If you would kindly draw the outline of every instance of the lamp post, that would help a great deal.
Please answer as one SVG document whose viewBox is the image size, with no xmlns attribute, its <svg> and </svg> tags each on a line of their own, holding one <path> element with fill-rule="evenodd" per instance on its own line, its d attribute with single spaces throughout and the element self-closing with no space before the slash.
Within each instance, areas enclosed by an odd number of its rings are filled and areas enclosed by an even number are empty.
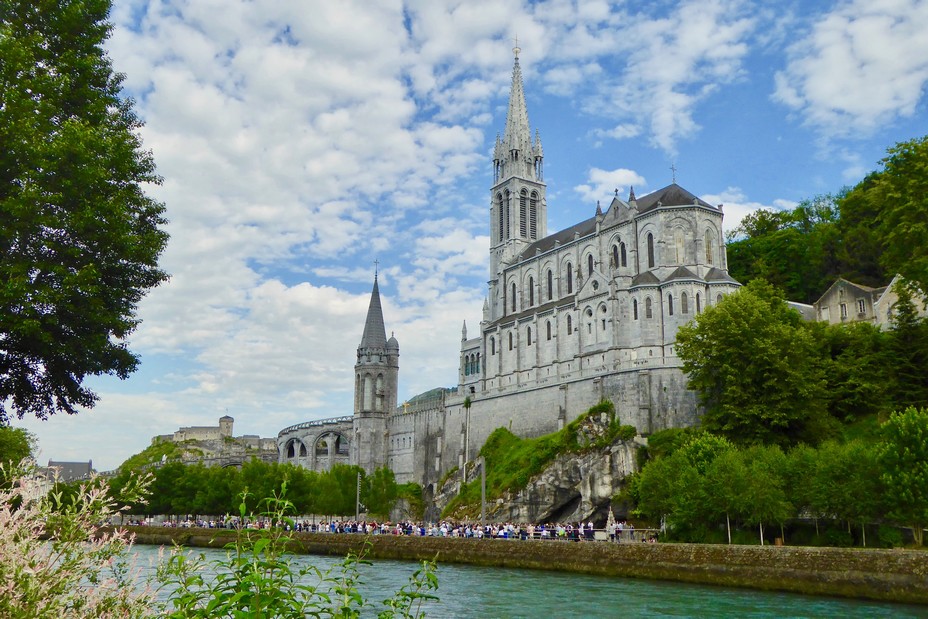
<svg viewBox="0 0 928 619">
<path fill-rule="evenodd" d="M 360 471 L 357 475 L 356 494 L 356 509 L 355 522 L 357 523 L 360 518 L 360 499 L 361 477 Z"/>
</svg>

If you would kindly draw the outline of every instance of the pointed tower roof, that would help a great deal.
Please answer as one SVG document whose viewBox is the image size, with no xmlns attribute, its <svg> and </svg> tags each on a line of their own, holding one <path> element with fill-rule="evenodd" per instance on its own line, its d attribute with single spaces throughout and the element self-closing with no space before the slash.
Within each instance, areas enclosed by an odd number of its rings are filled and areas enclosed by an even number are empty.
<svg viewBox="0 0 928 619">
<path fill-rule="evenodd" d="M 379 290 L 377 274 L 375 278 L 368 311 L 361 342 L 358 348 L 385 348 L 387 343 Z"/>
<path fill-rule="evenodd" d="M 512 76 L 512 82 L 507 116 L 506 127 L 503 140 L 507 151 L 517 150 L 525 154 L 532 153 L 532 143 L 524 92 L 523 80 L 519 60 L 520 48 L 516 47 L 512 50 L 514 54 L 514 64 Z"/>
</svg>

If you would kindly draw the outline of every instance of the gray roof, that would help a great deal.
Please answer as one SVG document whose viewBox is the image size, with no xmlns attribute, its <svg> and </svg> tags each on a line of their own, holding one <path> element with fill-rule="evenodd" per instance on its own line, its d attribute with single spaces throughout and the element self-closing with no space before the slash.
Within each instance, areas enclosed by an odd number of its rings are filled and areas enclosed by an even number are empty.
<svg viewBox="0 0 928 619">
<path fill-rule="evenodd" d="M 717 210 L 717 208 L 702 200 L 687 190 L 673 182 L 672 184 L 642 197 L 637 199 L 637 209 L 641 213 L 657 208 L 659 206 L 673 206 L 696 205 Z"/>
<path fill-rule="evenodd" d="M 361 342 L 358 348 L 377 348 L 382 349 L 386 348 L 387 344 L 377 277 L 375 274 L 375 279 L 373 287 L 368 311 Z"/>
<path fill-rule="evenodd" d="M 672 272 L 664 281 L 669 281 L 681 279 L 700 279 L 697 275 L 690 270 L 684 266 L 680 266 Z"/>
<path fill-rule="evenodd" d="M 726 271 L 713 267 L 706 274 L 704 279 L 708 282 L 729 282 L 738 284 L 739 282 L 730 276 L 727 271 Z"/>
<path fill-rule="evenodd" d="M 660 282 L 659 278 L 650 271 L 646 271 L 633 277 L 632 282 L 632 286 L 655 284 L 659 284 Z"/>
<path fill-rule="evenodd" d="M 88 477 L 93 472 L 92 461 L 82 462 L 77 462 L 57 461 L 49 460 L 47 469 L 56 469 L 56 472 L 58 480 L 64 482 L 72 481 Z"/>
<path fill-rule="evenodd" d="M 717 208 L 709 204 L 675 183 L 637 199 L 637 210 L 641 213 L 663 206 L 677 206 L 696 205 L 717 210 Z M 564 244 L 573 240 L 575 236 L 584 237 L 594 233 L 596 229 L 596 215 L 577 224 L 538 240 L 527 246 L 515 259 L 516 263 L 529 259 L 540 249 L 542 253 L 552 250 L 556 243 Z M 621 203 L 618 199 L 613 199 L 610 209 Z"/>
</svg>

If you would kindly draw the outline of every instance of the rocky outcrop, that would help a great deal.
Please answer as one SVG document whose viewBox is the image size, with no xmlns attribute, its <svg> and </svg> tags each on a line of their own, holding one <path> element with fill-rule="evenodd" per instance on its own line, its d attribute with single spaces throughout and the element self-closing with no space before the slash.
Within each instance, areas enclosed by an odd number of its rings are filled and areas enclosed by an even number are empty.
<svg viewBox="0 0 928 619">
<path fill-rule="evenodd" d="M 636 438 L 632 440 L 618 440 L 604 447 L 584 449 L 578 453 L 566 453 L 559 456 L 539 474 L 529 480 L 525 488 L 494 500 L 487 507 L 487 518 L 492 521 L 534 523 L 592 521 L 600 527 L 606 522 L 612 498 L 621 489 L 626 477 L 637 470 L 636 456 L 638 446 L 645 443 L 645 439 Z M 611 417 L 607 414 L 582 419 L 577 432 L 577 440 L 579 445 L 593 445 L 598 443 L 609 429 Z M 459 474 L 451 477 L 434 499 L 439 511 L 459 493 L 461 480 Z M 481 463 L 477 462 L 467 469 L 467 482 L 479 481 Z"/>
<path fill-rule="evenodd" d="M 599 449 L 578 455 L 572 454 L 560 456 L 539 475 L 531 480 L 526 488 L 497 504 L 492 514 L 494 519 L 507 521 L 544 523 L 549 522 L 584 521 L 605 522 L 612 498 L 620 489 L 625 478 L 636 470 L 635 459 L 636 445 L 629 441 L 621 441 L 603 449 Z"/>
</svg>

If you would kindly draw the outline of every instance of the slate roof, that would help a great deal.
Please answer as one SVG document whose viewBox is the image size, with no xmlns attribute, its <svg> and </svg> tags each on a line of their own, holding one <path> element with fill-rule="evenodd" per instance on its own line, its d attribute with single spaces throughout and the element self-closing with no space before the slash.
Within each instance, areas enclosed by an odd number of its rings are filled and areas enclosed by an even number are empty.
<svg viewBox="0 0 928 619">
<path fill-rule="evenodd" d="M 82 462 L 77 462 L 57 461 L 49 460 L 47 469 L 57 469 L 57 477 L 59 481 L 66 482 L 77 480 L 87 477 L 93 472 L 92 461 Z"/>
<path fill-rule="evenodd" d="M 361 342 L 358 348 L 377 348 L 382 349 L 386 348 L 387 343 L 377 277 L 375 274 L 375 279 L 373 287 L 368 311 Z"/>
<path fill-rule="evenodd" d="M 664 281 L 669 281 L 681 279 L 700 279 L 698 276 L 685 266 L 680 266 L 671 273 Z"/>
<path fill-rule="evenodd" d="M 707 282 L 729 282 L 737 284 L 739 283 L 725 271 L 714 267 L 706 273 L 705 280 Z"/>
<path fill-rule="evenodd" d="M 637 199 L 637 209 L 640 214 L 658 208 L 658 204 L 665 206 L 676 206 L 697 205 L 718 211 L 717 207 L 710 205 L 682 187 L 674 183 L 663 188 Z M 596 218 L 595 216 L 529 244 L 515 259 L 515 264 L 534 256 L 540 248 L 542 253 L 553 250 L 556 243 L 565 244 L 573 240 L 578 233 L 581 238 L 594 233 L 596 228 Z M 615 198 L 609 209 L 614 208 L 619 201 Z"/>
</svg>

